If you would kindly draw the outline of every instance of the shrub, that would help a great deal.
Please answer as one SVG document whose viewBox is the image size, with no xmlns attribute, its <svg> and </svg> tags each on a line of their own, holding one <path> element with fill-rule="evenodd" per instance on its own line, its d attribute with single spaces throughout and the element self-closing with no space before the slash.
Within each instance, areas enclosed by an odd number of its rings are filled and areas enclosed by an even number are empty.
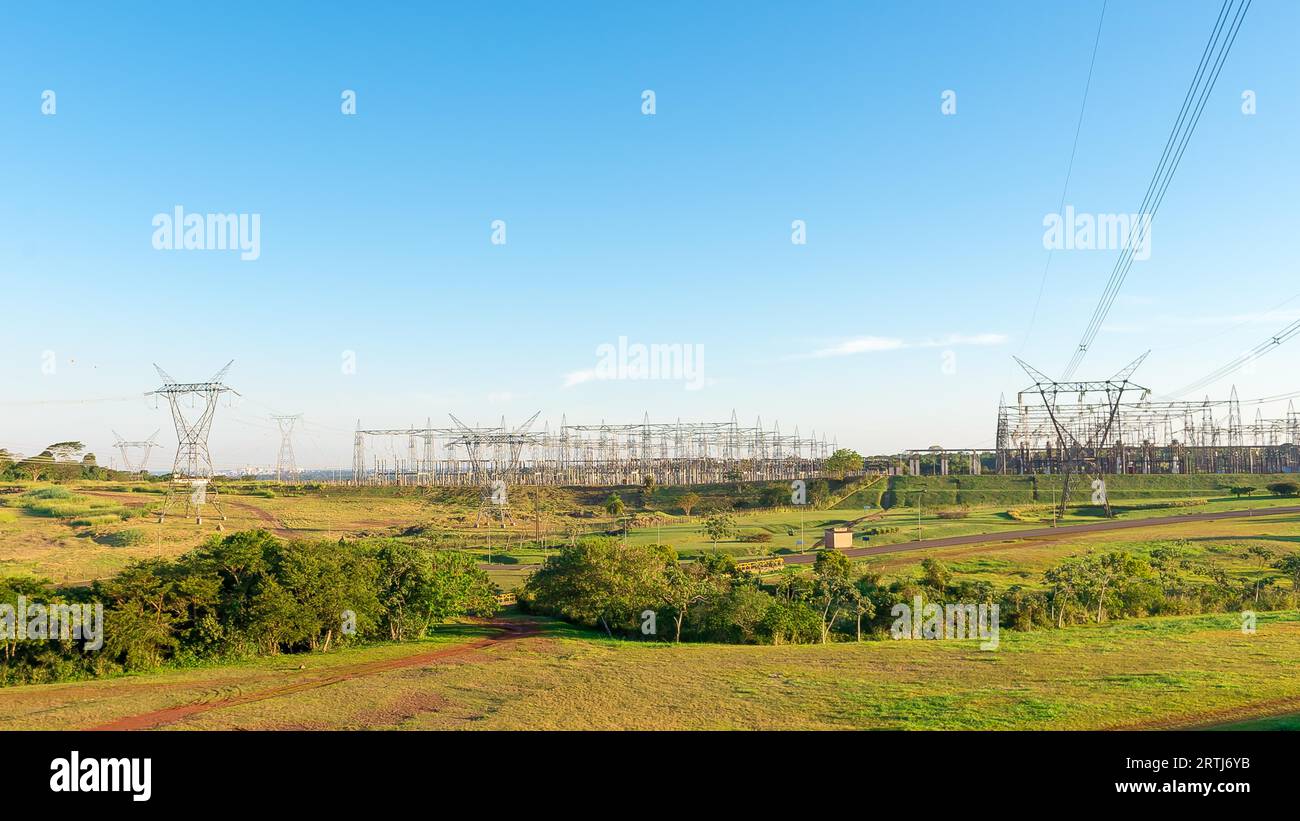
<svg viewBox="0 0 1300 821">
<path fill-rule="evenodd" d="M 113 547 L 125 547 L 137 545 L 144 543 L 147 539 L 147 532 L 138 528 L 131 528 L 104 535 L 100 540 L 103 543 Z"/>
<path fill-rule="evenodd" d="M 66 488 L 57 486 L 35 489 L 22 495 L 28 499 L 40 500 L 69 499 L 80 498 Z"/>
<path fill-rule="evenodd" d="M 1295 481 L 1283 481 L 1272 483 L 1267 485 L 1267 489 L 1276 495 L 1281 496 L 1293 496 L 1300 495 L 1300 484 Z"/>
<path fill-rule="evenodd" d="M 772 534 L 767 532 L 756 532 L 752 533 L 746 533 L 739 536 L 737 540 L 741 542 L 752 543 L 768 543 L 772 541 Z"/>
</svg>

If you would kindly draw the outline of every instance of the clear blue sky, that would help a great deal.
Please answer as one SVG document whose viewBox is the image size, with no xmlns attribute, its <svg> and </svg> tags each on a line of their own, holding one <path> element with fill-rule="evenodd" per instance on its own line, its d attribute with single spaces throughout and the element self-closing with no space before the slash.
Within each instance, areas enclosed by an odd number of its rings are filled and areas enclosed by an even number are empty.
<svg viewBox="0 0 1300 821">
<path fill-rule="evenodd" d="M 1115 251 L 1057 252 L 1032 333 L 1028 327 L 1045 261 L 1042 220 L 1059 205 L 1101 1 L 1073 3 L 515 4 L 406 11 L 394 5 L 248 4 L 117 8 L 93 3 L 7 10 L 0 34 L 0 266 L 7 317 L 0 327 L 0 445 L 30 453 L 51 441 L 80 437 L 107 461 L 112 428 L 132 439 L 162 427 L 168 462 L 174 439 L 166 409 L 134 396 L 158 386 L 152 361 L 182 379 L 201 380 L 234 358 L 228 381 L 245 399 L 218 412 L 211 445 L 218 466 L 273 462 L 278 441 L 265 416 L 272 410 L 307 415 L 298 458 L 305 466 L 348 465 L 351 429 L 460 418 L 518 420 L 540 409 L 551 422 L 729 417 L 827 432 L 861 451 L 991 444 L 998 395 L 1025 387 L 1012 353 L 1056 375 L 1068 360 L 1115 261 Z M 1160 392 L 1190 382 L 1299 316 L 1295 250 L 1300 4 L 1256 0 L 1154 225 L 1151 260 L 1138 263 L 1079 376 L 1105 377 L 1150 347 L 1155 350 L 1137 379 Z M 1219 1 L 1110 2 L 1066 202 L 1082 212 L 1135 212 L 1219 9 Z M 678 382 L 592 381 L 565 387 L 566 375 L 596 367 L 596 347 L 625 336 L 634 342 L 703 344 L 706 387 L 688 392 Z M 225 251 L 155 251 L 151 218 L 179 204 L 188 211 L 261 214 L 261 258 L 248 263 Z M 1281 350 L 1235 380 L 1244 398 L 1300 389 L 1293 350 Z M 356 90 L 357 115 L 340 113 L 342 90 Z M 507 221 L 507 245 L 489 242 L 494 219 Z M 807 245 L 789 242 L 794 219 L 807 221 Z M 642 90 L 655 90 L 657 114 L 642 115 Z M 56 91 L 57 114 L 41 114 L 43 90 Z M 940 113 L 944 90 L 957 92 L 957 114 Z M 1258 98 L 1254 117 L 1240 111 L 1244 89 Z M 357 373 L 342 374 L 343 351 L 356 351 Z"/>
</svg>

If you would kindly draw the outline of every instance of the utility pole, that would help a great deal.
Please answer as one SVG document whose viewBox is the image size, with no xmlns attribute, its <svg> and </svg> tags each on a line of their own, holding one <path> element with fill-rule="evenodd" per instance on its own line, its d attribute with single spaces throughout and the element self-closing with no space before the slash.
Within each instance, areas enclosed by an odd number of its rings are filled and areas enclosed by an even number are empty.
<svg viewBox="0 0 1300 821">
<path fill-rule="evenodd" d="M 922 501 L 925 488 L 922 488 L 916 491 L 917 495 L 917 542 L 922 541 Z"/>
</svg>

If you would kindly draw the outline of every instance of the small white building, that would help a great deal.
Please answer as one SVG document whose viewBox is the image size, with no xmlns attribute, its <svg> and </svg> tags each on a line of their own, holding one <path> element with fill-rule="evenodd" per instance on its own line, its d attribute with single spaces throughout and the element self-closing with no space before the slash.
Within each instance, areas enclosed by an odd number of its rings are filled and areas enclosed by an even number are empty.
<svg viewBox="0 0 1300 821">
<path fill-rule="evenodd" d="M 851 548 L 853 545 L 853 533 L 849 528 L 843 527 L 825 528 L 823 540 L 824 547 L 830 549 Z"/>
</svg>

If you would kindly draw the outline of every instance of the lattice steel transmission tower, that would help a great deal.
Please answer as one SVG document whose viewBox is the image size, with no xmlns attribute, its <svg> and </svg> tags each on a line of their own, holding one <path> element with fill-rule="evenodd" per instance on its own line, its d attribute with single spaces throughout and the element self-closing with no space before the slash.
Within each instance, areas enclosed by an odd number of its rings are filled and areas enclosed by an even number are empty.
<svg viewBox="0 0 1300 821">
<path fill-rule="evenodd" d="M 208 487 L 214 472 L 207 441 L 220 395 L 227 393 L 239 394 L 222 382 L 232 364 L 233 360 L 204 383 L 180 383 L 155 364 L 155 369 L 163 381 L 163 386 L 147 395 L 166 397 L 170 407 L 177 434 L 178 443 L 172 470 L 172 485 L 159 515 L 159 522 L 163 521 L 166 511 L 183 495 L 185 499 L 185 517 L 193 510 L 197 521 L 201 523 L 201 507 L 206 504 L 212 504 L 220 514 L 221 510 L 214 500 L 208 500 L 208 494 L 216 495 L 215 488 Z M 187 403 L 197 414 L 187 418 L 182 406 Z"/>
<path fill-rule="evenodd" d="M 480 506 L 473 523 L 476 528 L 495 511 L 499 516 L 503 529 L 507 520 L 515 524 L 509 508 L 508 485 L 518 482 L 521 451 L 525 446 L 541 442 L 540 434 L 530 433 L 529 429 L 540 414 L 540 410 L 515 429 L 507 428 L 503 418 L 500 426 L 487 428 L 470 427 L 453 415 L 448 414 L 459 429 L 451 445 L 464 447 L 469 458 L 473 482 L 481 488 Z"/>
<path fill-rule="evenodd" d="M 281 435 L 281 442 L 277 460 L 276 474 L 278 482 L 283 483 L 286 473 L 292 481 L 297 482 L 299 478 L 292 441 L 292 434 L 295 424 L 302 418 L 302 414 L 286 415 L 274 415 L 270 416 L 278 424 Z"/>
<path fill-rule="evenodd" d="M 118 449 L 122 459 L 125 472 L 141 474 L 146 470 L 151 449 L 160 446 L 155 440 L 160 430 L 155 430 L 147 440 L 137 441 L 128 441 L 115 431 L 112 431 L 116 439 L 113 447 Z M 142 452 L 138 462 L 131 457 L 131 453 L 138 450 Z"/>
<path fill-rule="evenodd" d="M 1063 517 L 1066 513 L 1069 498 L 1071 475 L 1076 469 L 1083 474 L 1093 473 L 1103 483 L 1102 453 L 1112 444 L 1115 425 L 1125 392 L 1141 391 L 1144 399 L 1151 391 L 1129 380 L 1148 354 L 1149 350 L 1108 380 L 1085 382 L 1054 381 L 1016 356 L 1016 361 L 1035 383 L 1020 393 L 1035 392 L 1039 394 L 1054 429 L 1058 444 L 1062 477 L 1062 491 L 1059 503 L 1059 515 Z M 1085 408 L 1083 413 L 1069 413 L 1057 402 L 1060 395 L 1076 395 L 1081 405 L 1090 395 L 1104 395 L 1104 401 Z M 1103 490 L 1101 500 L 1107 518 L 1112 517 L 1109 502 Z"/>
</svg>

